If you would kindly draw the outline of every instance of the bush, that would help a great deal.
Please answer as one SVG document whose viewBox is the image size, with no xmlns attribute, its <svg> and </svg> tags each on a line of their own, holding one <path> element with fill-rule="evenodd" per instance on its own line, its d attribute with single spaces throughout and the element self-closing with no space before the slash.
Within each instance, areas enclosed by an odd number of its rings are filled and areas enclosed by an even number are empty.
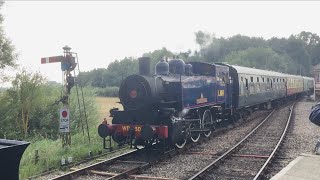
<svg viewBox="0 0 320 180">
<path fill-rule="evenodd" d="M 107 87 L 105 88 L 95 88 L 95 93 L 97 96 L 112 97 L 118 97 L 119 87 Z"/>
</svg>

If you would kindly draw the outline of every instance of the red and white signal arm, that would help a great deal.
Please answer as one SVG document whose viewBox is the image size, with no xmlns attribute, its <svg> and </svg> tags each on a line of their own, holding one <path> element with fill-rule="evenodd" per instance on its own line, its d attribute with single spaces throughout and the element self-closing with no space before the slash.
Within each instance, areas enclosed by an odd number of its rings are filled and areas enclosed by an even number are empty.
<svg viewBox="0 0 320 180">
<path fill-rule="evenodd" d="M 65 108 L 61 108 L 63 109 L 60 109 L 60 115 L 59 130 L 62 133 L 66 133 L 70 132 L 70 124 L 69 113 L 69 109 Z"/>
</svg>

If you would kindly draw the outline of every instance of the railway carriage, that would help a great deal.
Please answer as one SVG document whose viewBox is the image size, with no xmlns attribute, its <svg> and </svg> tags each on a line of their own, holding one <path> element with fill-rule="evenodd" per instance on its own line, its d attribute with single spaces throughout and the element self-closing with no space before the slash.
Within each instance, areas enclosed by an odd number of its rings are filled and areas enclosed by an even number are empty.
<svg viewBox="0 0 320 180">
<path fill-rule="evenodd" d="M 287 75 L 287 96 L 297 95 L 298 94 L 303 92 L 304 90 L 303 88 L 304 84 L 302 76 L 291 75 Z"/>
<path fill-rule="evenodd" d="M 181 149 L 190 139 L 193 142 L 197 142 L 201 135 L 208 137 L 215 128 L 220 127 L 233 122 L 240 118 L 244 118 L 252 111 L 258 108 L 271 108 L 279 103 L 289 97 L 295 98 L 307 92 L 311 92 L 313 85 L 313 78 L 285 74 L 276 72 L 219 63 L 191 62 L 186 64 L 182 59 L 174 59 L 167 62 L 163 60 L 157 63 L 155 69 L 155 74 L 151 76 L 149 67 L 150 62 L 150 58 L 139 58 L 139 75 L 132 75 L 123 80 L 119 90 L 120 103 L 124 106 L 124 110 L 120 110 L 115 108 L 110 110 L 110 114 L 112 118 L 112 124 L 108 124 L 106 120 L 98 126 L 98 134 L 104 139 L 109 136 L 119 144 L 132 143 L 136 146 L 139 145 L 150 145 L 155 143 L 162 144 L 167 147 L 173 145 Z"/>
<path fill-rule="evenodd" d="M 271 102 L 285 97 L 286 95 L 285 78 L 287 77 L 281 73 L 245 67 L 233 65 L 230 66 L 235 69 L 238 82 L 234 85 L 239 86 L 238 96 L 234 97 L 237 98 L 239 103 L 234 105 L 238 109 L 255 106 L 265 102 Z"/>
<path fill-rule="evenodd" d="M 309 95 L 313 93 L 314 91 L 314 78 L 308 77 L 303 76 L 303 91 L 307 93 L 307 95 Z"/>
</svg>

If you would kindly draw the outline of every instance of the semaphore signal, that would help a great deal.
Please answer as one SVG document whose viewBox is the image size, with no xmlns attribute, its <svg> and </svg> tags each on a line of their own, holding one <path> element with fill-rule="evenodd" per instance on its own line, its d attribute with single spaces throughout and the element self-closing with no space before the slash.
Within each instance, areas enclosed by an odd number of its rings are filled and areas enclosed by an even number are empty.
<svg viewBox="0 0 320 180">
<path fill-rule="evenodd" d="M 56 104 L 62 102 L 63 106 L 60 110 L 60 117 L 59 130 L 61 134 L 63 147 L 66 145 L 71 145 L 71 138 L 69 112 L 69 99 L 71 88 L 75 85 L 76 85 L 76 87 L 78 102 L 79 107 L 80 119 L 83 135 L 84 135 L 84 128 L 82 120 L 82 116 L 80 104 L 78 88 L 77 88 L 77 84 L 75 84 L 75 72 L 74 73 L 74 77 L 71 73 L 76 67 L 78 63 L 78 58 L 76 63 L 76 61 L 77 53 L 70 52 L 71 48 L 67 46 L 65 46 L 64 48 L 63 46 L 64 53 L 65 54 L 61 56 L 57 56 L 47 57 L 41 58 L 41 64 L 54 63 L 60 62 L 61 64 L 61 69 L 63 72 L 63 80 L 64 78 L 63 87 L 63 94 L 59 100 L 54 103 Z M 90 142 L 89 127 L 88 129 L 87 117 L 85 107 L 84 99 L 83 95 L 82 88 L 81 89 L 83 106 L 86 123 L 89 142 Z M 78 65 L 78 70 L 80 74 L 80 72 L 79 67 Z M 73 54 L 76 54 L 76 57 L 73 56 Z"/>
</svg>

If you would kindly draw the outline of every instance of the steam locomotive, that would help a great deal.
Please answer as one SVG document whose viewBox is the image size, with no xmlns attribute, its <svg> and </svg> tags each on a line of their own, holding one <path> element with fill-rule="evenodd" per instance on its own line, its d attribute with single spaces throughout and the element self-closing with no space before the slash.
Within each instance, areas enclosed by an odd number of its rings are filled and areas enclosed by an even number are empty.
<svg viewBox="0 0 320 180">
<path fill-rule="evenodd" d="M 149 145 L 157 143 L 167 146 L 175 146 L 182 149 L 188 141 L 197 142 L 201 136 L 209 137 L 216 128 L 233 122 L 241 118 L 245 119 L 254 109 L 269 109 L 290 98 L 296 98 L 305 94 L 309 94 L 313 92 L 313 78 L 286 74 L 282 73 L 219 63 L 193 62 L 186 63 L 180 59 L 173 59 L 169 61 L 161 60 L 155 65 L 155 75 L 150 75 L 150 60 L 147 56 L 139 59 L 139 75 L 132 75 L 124 79 L 120 87 L 119 92 L 120 103 L 123 105 L 123 111 L 116 108 L 110 109 L 110 115 L 112 118 L 112 124 L 108 124 L 107 121 L 103 121 L 98 128 L 99 135 L 104 139 L 110 135 L 114 141 L 120 144 L 131 142 L 135 145 Z"/>
</svg>

